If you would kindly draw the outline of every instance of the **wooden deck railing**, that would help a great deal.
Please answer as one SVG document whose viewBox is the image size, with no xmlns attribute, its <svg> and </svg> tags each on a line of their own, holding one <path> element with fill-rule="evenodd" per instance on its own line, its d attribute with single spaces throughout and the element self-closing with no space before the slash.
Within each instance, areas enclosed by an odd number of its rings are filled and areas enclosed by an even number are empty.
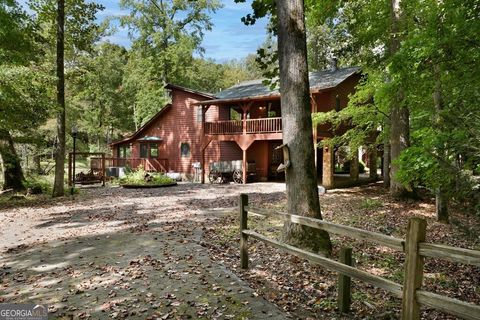
<svg viewBox="0 0 480 320">
<path fill-rule="evenodd" d="M 243 132 L 243 121 L 241 120 L 233 120 L 229 121 L 223 121 L 209 122 L 205 122 L 205 133 L 208 134 L 242 134 Z"/>
<path fill-rule="evenodd" d="M 338 301 L 339 311 L 348 312 L 350 305 L 351 294 L 350 289 L 350 276 L 383 289 L 402 299 L 402 311 L 401 316 L 402 320 L 420 319 L 420 305 L 426 306 L 446 312 L 465 319 L 479 319 L 480 311 L 480 306 L 426 291 L 421 289 L 423 276 L 423 263 L 424 257 L 431 257 L 449 260 L 454 262 L 480 266 L 480 251 L 465 249 L 444 245 L 425 243 L 426 227 L 426 220 L 419 218 L 411 218 L 408 223 L 406 240 L 400 239 L 374 232 L 332 223 L 317 219 L 284 213 L 280 213 L 248 206 L 248 196 L 241 193 L 239 202 L 240 218 L 240 264 L 243 269 L 248 269 L 248 238 L 250 237 L 307 260 L 339 273 L 338 290 Z M 254 231 L 248 229 L 248 213 L 264 216 L 278 216 L 289 222 L 324 230 L 330 233 L 346 236 L 359 240 L 370 241 L 405 253 L 404 278 L 403 286 L 392 281 L 369 273 L 351 266 L 351 248 L 341 248 L 341 262 L 336 261 L 295 247 L 267 237 Z"/>
<path fill-rule="evenodd" d="M 282 132 L 282 120 L 280 116 L 275 118 L 271 118 L 249 119 L 246 120 L 246 133 L 267 133 Z"/>
<path fill-rule="evenodd" d="M 122 158 L 106 157 L 105 159 L 106 167 L 129 167 L 134 169 L 140 167 L 138 166 L 142 166 L 146 171 L 155 172 L 168 172 L 169 168 L 169 164 L 168 159 L 146 158 Z"/>
<path fill-rule="evenodd" d="M 240 134 L 247 133 L 245 134 L 264 133 L 274 133 L 282 131 L 282 121 L 280 116 L 275 118 L 264 118 L 241 120 L 220 121 L 212 122 L 205 122 L 205 134 L 215 135 L 232 134 Z"/>
</svg>

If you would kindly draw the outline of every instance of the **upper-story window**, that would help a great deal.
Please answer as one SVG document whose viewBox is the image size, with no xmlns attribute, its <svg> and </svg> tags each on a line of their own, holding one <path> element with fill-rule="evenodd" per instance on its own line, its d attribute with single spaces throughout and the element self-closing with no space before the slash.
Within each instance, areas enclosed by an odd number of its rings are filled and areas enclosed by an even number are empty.
<svg viewBox="0 0 480 320">
<path fill-rule="evenodd" d="M 335 100 L 335 111 L 339 112 L 341 107 L 340 106 L 340 99 L 339 95 L 336 95 Z"/>
<path fill-rule="evenodd" d="M 117 155 L 118 158 L 130 158 L 131 154 L 131 150 L 130 145 L 126 144 L 128 145 L 122 145 L 118 146 Z"/>
<path fill-rule="evenodd" d="M 203 110 L 202 106 L 197 106 L 196 119 L 197 123 L 201 123 L 203 118 Z"/>
</svg>

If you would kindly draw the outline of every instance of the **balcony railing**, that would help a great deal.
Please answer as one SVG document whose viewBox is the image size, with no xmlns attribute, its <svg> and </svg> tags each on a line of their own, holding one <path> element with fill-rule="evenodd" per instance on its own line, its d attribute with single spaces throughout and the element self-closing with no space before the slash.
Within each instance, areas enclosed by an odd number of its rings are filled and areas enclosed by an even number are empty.
<svg viewBox="0 0 480 320">
<path fill-rule="evenodd" d="M 282 131 L 282 124 L 281 117 L 277 117 L 275 118 L 270 118 L 248 119 L 246 121 L 246 133 L 273 133 Z"/>
<path fill-rule="evenodd" d="M 234 120 L 230 121 L 205 122 L 205 133 L 208 134 L 242 134 L 243 132 L 243 121 L 241 120 Z"/>
<path fill-rule="evenodd" d="M 168 172 L 169 166 L 168 159 L 146 158 L 121 158 L 105 157 L 105 167 L 129 167 L 133 169 L 137 168 L 142 165 L 146 171 L 153 172 Z M 94 163 L 92 160 L 92 165 Z"/>
<path fill-rule="evenodd" d="M 222 121 L 212 122 L 205 122 L 205 134 L 213 135 L 234 134 L 245 134 L 268 133 L 275 133 L 282 132 L 282 122 L 281 117 L 277 117 L 273 118 L 264 118 L 241 120 Z"/>
</svg>

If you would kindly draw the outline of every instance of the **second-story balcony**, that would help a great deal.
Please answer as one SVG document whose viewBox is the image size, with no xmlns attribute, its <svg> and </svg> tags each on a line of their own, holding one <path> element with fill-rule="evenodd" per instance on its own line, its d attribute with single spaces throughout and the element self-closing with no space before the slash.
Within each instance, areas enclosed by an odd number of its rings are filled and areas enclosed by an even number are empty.
<svg viewBox="0 0 480 320">
<path fill-rule="evenodd" d="M 282 117 L 274 117 L 272 118 L 262 118 L 239 120 L 220 121 L 212 122 L 205 122 L 205 135 L 222 135 L 231 134 L 236 135 L 247 134 L 270 133 L 278 133 L 282 132 Z"/>
</svg>

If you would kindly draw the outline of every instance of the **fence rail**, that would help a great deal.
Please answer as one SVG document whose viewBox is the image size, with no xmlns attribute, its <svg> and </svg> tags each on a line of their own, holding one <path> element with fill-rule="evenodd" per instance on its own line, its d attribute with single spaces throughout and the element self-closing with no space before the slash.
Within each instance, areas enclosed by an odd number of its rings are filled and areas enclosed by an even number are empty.
<svg viewBox="0 0 480 320">
<path fill-rule="evenodd" d="M 339 281 L 339 309 L 346 312 L 349 308 L 350 300 L 350 277 L 366 282 L 383 289 L 402 299 L 402 319 L 407 320 L 420 319 L 420 304 L 433 308 L 467 319 L 480 319 L 480 306 L 426 291 L 421 290 L 423 275 L 423 263 L 424 257 L 433 257 L 478 266 L 480 259 L 480 251 L 472 250 L 425 242 L 426 228 L 426 220 L 418 218 L 411 218 L 408 223 L 407 236 L 405 240 L 378 233 L 307 217 L 283 213 L 248 206 L 248 196 L 241 193 L 239 202 L 240 224 L 240 262 L 242 268 L 248 269 L 248 238 L 250 237 L 297 256 L 308 260 L 340 274 Z M 394 282 L 358 269 L 347 264 L 330 259 L 295 247 L 267 237 L 254 231 L 248 229 L 248 213 L 264 216 L 278 216 L 289 222 L 324 230 L 328 232 L 353 238 L 357 240 L 373 242 L 405 253 L 404 278 L 403 286 Z M 351 249 L 341 251 L 351 253 Z"/>
</svg>

